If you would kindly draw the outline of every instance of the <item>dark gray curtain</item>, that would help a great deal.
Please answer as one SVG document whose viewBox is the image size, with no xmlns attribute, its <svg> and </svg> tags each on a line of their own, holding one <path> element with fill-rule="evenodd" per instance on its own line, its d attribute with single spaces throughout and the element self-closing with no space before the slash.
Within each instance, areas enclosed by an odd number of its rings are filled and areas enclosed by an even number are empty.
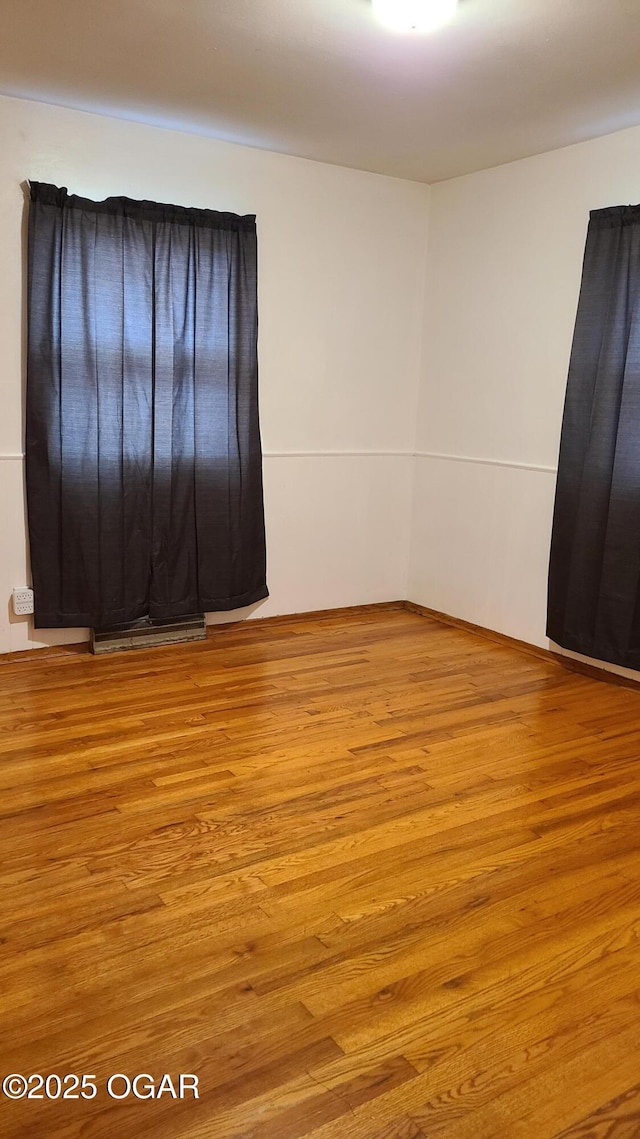
<svg viewBox="0 0 640 1139">
<path fill-rule="evenodd" d="M 26 464 L 28 513 L 36 624 L 40 627 L 84 626 L 105 627 L 149 615 L 152 619 L 237 608 L 266 597 L 264 520 L 257 387 L 257 259 L 255 218 L 119 198 L 94 203 L 47 184 L 32 183 L 29 222 Z"/>
<path fill-rule="evenodd" d="M 594 210 L 590 219 L 563 420 L 550 561 L 547 635 L 560 645 L 592 657 L 640 669 L 640 206 Z"/>
</svg>

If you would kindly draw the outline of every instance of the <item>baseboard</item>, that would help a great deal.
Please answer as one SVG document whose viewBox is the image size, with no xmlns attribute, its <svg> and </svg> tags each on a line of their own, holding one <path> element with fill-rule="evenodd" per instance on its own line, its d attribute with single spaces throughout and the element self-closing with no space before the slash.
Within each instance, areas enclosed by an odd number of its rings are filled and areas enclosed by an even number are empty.
<svg viewBox="0 0 640 1139">
<path fill-rule="evenodd" d="M 551 650 L 509 636 L 440 611 L 434 610 L 411 601 L 404 601 L 404 608 L 443 624 L 462 630 L 504 646 L 523 652 L 540 660 L 559 665 L 569 671 L 612 684 L 640 691 L 640 681 L 626 677 L 597 666 L 584 663 Z"/>
<path fill-rule="evenodd" d="M 361 615 L 365 617 L 368 613 L 405 610 L 408 604 L 402 600 L 371 603 L 367 603 L 351 606 L 301 612 L 233 621 L 216 623 L 207 626 L 207 637 L 212 637 L 229 629 L 250 628 L 256 625 L 267 627 L 304 623 L 309 621 Z"/>
<path fill-rule="evenodd" d="M 0 665 L 21 663 L 27 663 L 32 660 L 56 659 L 85 653 L 90 656 L 90 641 L 86 640 L 65 645 L 53 646 L 45 646 L 23 650 L 16 650 L 0 654 Z"/>
<path fill-rule="evenodd" d="M 344 617 L 354 617 L 381 612 L 403 610 L 408 611 L 534 657 L 542 661 L 557 664 L 565 670 L 640 692 L 640 681 L 567 657 L 550 649 L 546 649 L 440 611 L 435 610 L 408 600 L 397 600 L 263 617 L 259 617 L 208 625 L 206 631 L 207 639 L 222 635 L 226 630 L 243 628 L 248 630 L 258 625 L 264 628 L 301 624 L 311 621 Z M 89 641 L 63 645 L 24 650 L 0 654 L 0 664 L 24 663 L 34 659 L 39 660 L 61 658 L 84 653 L 91 655 Z"/>
<path fill-rule="evenodd" d="M 269 627 L 290 624 L 304 623 L 310 620 L 362 615 L 375 612 L 399 610 L 405 609 L 407 603 L 402 600 L 397 600 L 318 610 L 247 619 L 247 618 L 207 625 L 206 630 L 207 638 L 214 637 L 228 629 L 249 628 L 259 625 Z M 33 659 L 40 660 L 58 658 L 85 653 L 91 656 L 90 640 L 57 646 L 47 646 L 23 650 L 17 650 L 0 654 L 0 665 L 11 663 L 25 663 Z"/>
</svg>

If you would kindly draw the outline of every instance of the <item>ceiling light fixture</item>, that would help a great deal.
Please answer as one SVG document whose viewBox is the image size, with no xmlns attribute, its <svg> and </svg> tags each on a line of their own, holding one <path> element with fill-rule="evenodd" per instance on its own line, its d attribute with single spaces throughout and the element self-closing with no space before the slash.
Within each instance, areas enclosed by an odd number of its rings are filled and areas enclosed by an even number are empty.
<svg viewBox="0 0 640 1139">
<path fill-rule="evenodd" d="M 456 11 L 458 0 L 371 0 L 375 15 L 382 24 L 392 30 L 400 32 L 425 32 L 433 30 L 445 23 L 453 17 Z"/>
</svg>

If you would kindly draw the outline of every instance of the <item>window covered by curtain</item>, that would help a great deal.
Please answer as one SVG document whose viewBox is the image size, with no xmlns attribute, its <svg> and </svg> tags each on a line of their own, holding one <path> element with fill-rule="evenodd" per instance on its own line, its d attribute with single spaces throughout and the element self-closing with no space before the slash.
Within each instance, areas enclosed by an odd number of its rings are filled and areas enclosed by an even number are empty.
<svg viewBox="0 0 640 1139">
<path fill-rule="evenodd" d="M 26 473 L 30 545 L 37 627 L 85 626 L 106 627 L 142 617 L 161 618 L 241 607 L 266 597 L 264 524 L 257 385 L 257 258 L 255 218 L 121 198 L 92 202 L 47 184 L 32 183 L 29 221 Z"/>
<path fill-rule="evenodd" d="M 550 562 L 547 636 L 566 648 L 613 663 L 640 669 L 640 206 L 601 209 L 591 214 L 568 382 L 561 440 Z"/>
</svg>

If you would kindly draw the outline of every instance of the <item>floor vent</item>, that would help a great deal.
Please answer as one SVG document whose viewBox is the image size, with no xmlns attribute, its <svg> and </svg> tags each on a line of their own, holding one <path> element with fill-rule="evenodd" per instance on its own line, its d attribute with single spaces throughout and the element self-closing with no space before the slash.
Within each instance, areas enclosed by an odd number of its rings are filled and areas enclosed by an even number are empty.
<svg viewBox="0 0 640 1139">
<path fill-rule="evenodd" d="M 101 654 L 140 648 L 146 648 L 202 640 L 206 639 L 206 628 L 203 614 L 194 616 L 156 620 L 146 618 L 124 625 L 116 626 L 109 629 L 91 629 L 91 651 L 95 654 Z"/>
</svg>

